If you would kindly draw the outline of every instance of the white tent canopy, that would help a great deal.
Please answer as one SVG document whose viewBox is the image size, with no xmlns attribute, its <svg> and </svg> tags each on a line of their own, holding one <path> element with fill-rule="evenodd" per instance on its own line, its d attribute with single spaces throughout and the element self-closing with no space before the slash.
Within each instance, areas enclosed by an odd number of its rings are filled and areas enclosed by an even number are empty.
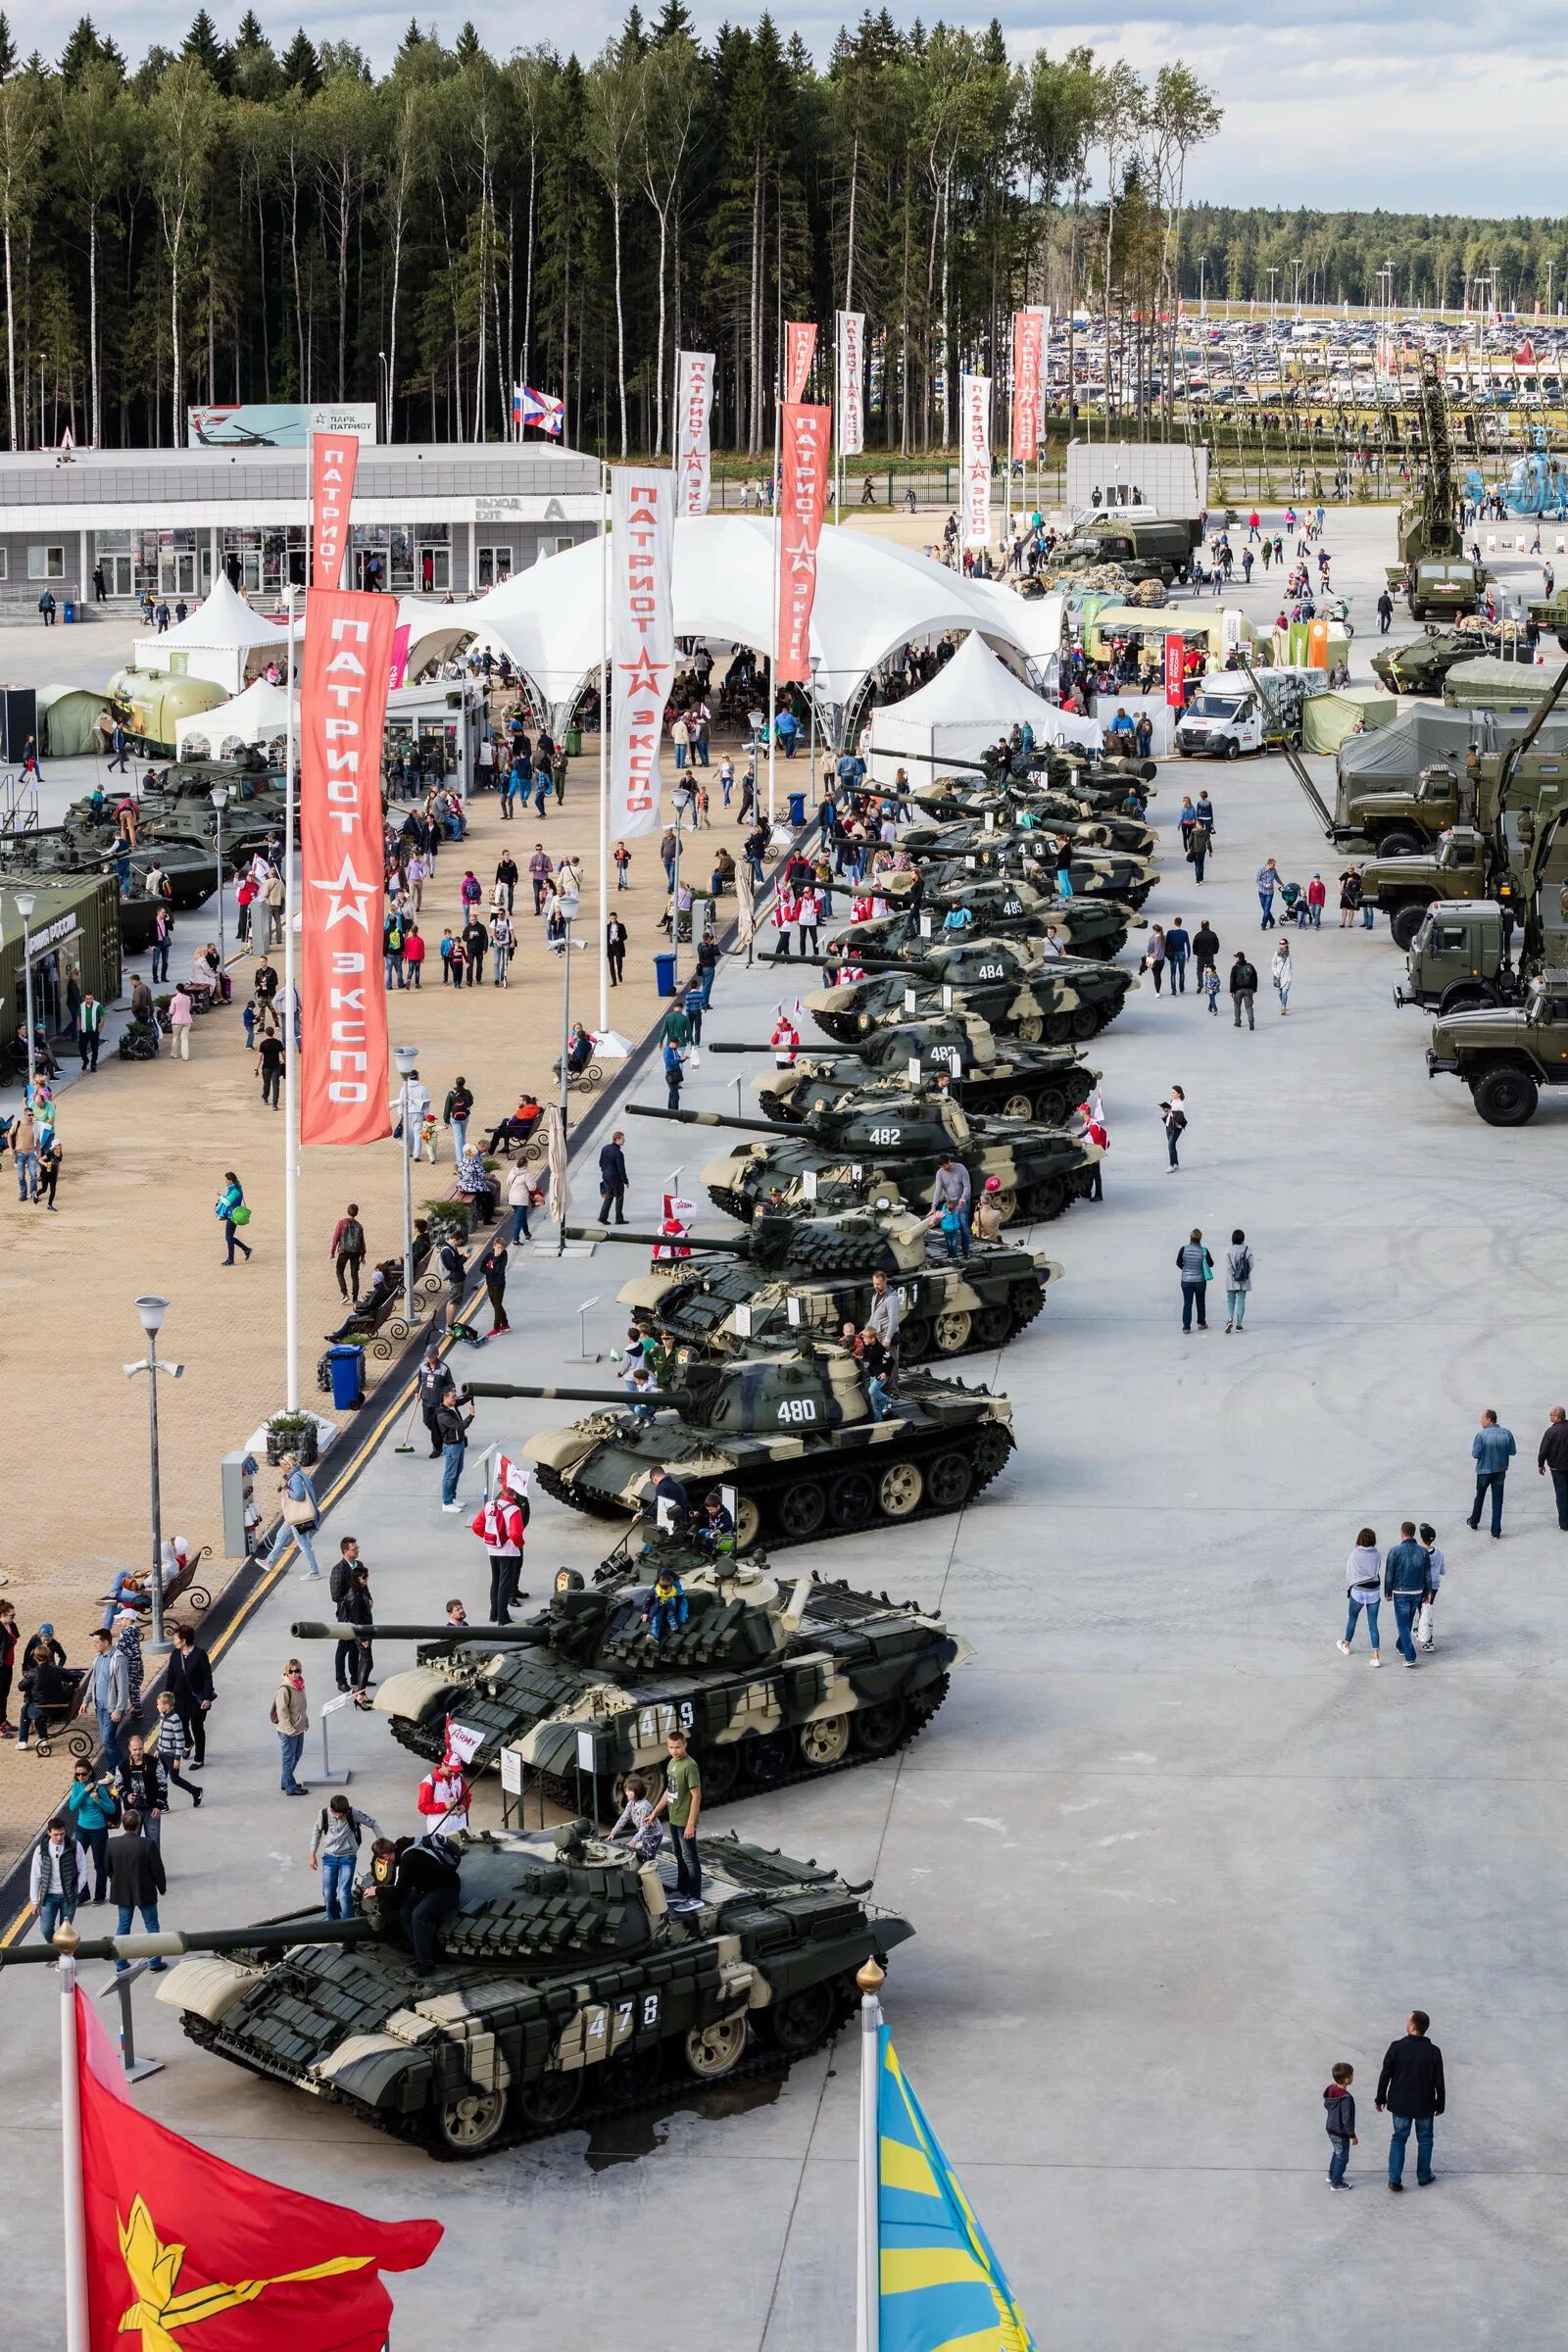
<svg viewBox="0 0 1568 2352">
<path fill-rule="evenodd" d="M 131 662 L 135 668 L 158 673 L 179 669 L 183 674 L 208 678 L 237 694 L 252 675 L 266 666 L 268 659 L 287 644 L 287 621 L 259 613 L 235 590 L 225 574 L 220 574 L 206 598 L 187 617 L 162 632 L 148 632 L 133 639 Z"/>
<path fill-rule="evenodd" d="M 208 711 L 195 713 L 176 722 L 176 751 L 181 758 L 227 759 L 251 745 L 269 746 L 285 738 L 291 698 L 284 688 L 260 677 L 235 698 Z"/>
<path fill-rule="evenodd" d="M 901 763 L 910 769 L 910 781 L 919 784 L 942 772 L 943 760 L 975 760 L 1015 724 L 1029 724 L 1039 745 L 1065 741 L 1101 744 L 1100 725 L 1062 710 L 1024 685 L 976 634 L 970 634 L 931 680 L 907 698 L 872 711 L 869 773 L 875 783 L 892 783 Z"/>
<path fill-rule="evenodd" d="M 846 526 L 822 530 L 810 637 L 820 701 L 843 708 L 876 666 L 908 642 L 977 629 L 1024 654 L 1029 644 L 1024 605 L 1003 594 L 978 595 L 977 584 L 918 554 Z M 528 568 L 466 610 L 473 632 L 507 653 L 559 722 L 600 663 L 604 638 L 601 542 L 594 539 Z M 709 515 L 676 521 L 672 576 L 675 634 L 768 650 L 773 640 L 775 531 L 767 519 Z"/>
</svg>

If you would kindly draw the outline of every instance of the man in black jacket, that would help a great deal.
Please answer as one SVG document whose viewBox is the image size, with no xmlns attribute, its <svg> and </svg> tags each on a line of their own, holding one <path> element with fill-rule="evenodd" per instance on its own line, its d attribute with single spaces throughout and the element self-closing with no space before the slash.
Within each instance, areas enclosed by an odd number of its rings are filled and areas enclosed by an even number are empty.
<svg viewBox="0 0 1568 2352">
<path fill-rule="evenodd" d="M 1233 998 L 1234 1025 L 1240 1029 L 1244 1008 L 1249 1029 L 1254 1029 L 1254 1003 L 1258 982 L 1256 968 L 1242 952 L 1238 951 L 1232 965 L 1229 980 L 1229 990 Z"/>
<path fill-rule="evenodd" d="M 1554 1492 L 1559 1529 L 1568 1531 L 1568 1409 L 1555 1404 L 1550 1410 L 1548 1425 L 1542 1438 L 1538 1453 L 1538 1472 L 1544 1476 L 1549 1469 Z"/>
<path fill-rule="evenodd" d="M 438 1957 L 437 1933 L 441 1922 L 458 1908 L 461 1897 L 460 1868 L 445 1837 L 425 1837 L 418 1838 L 377 1838 L 371 1849 L 376 1899 L 387 1918 L 396 1918 L 415 1954 L 416 1977 L 433 1975 Z"/>
<path fill-rule="evenodd" d="M 330 1573 L 329 1588 L 330 1601 L 337 1621 L 344 1622 L 343 1603 L 351 1589 L 356 1570 L 361 1563 L 358 1539 L 347 1537 L 340 1543 L 340 1554 Z M 334 1679 L 338 1693 L 347 1694 L 354 1687 L 353 1661 L 358 1644 L 353 1638 L 337 1642 L 334 1658 Z"/>
<path fill-rule="evenodd" d="M 1385 2055 L 1377 2088 L 1376 2108 L 1392 2114 L 1392 2133 L 1389 2158 L 1389 2187 L 1401 2193 L 1404 2156 L 1413 2122 L 1417 2142 L 1417 2185 L 1431 2184 L 1434 2120 L 1446 2111 L 1446 2092 L 1442 2052 L 1428 2037 L 1430 2018 L 1417 2009 L 1409 2015 L 1405 2034 L 1391 2044 Z"/>
<path fill-rule="evenodd" d="M 144 1833 L 141 1815 L 132 1807 L 122 1812 L 122 1835 L 110 1840 L 108 1847 L 109 1898 L 118 1906 L 117 1935 L 122 1937 L 130 1933 L 134 1913 L 139 1911 L 144 1930 L 153 1935 L 159 1934 L 158 1897 L 167 1890 L 167 1879 L 159 1850 Z M 166 1964 L 157 1957 L 150 1962 L 149 1973 L 162 1973 Z M 119 1960 L 116 1973 L 123 1973 L 128 1963 Z"/>
<path fill-rule="evenodd" d="M 430 1440 L 430 1459 L 440 1459 L 441 1442 L 436 1426 L 444 1393 L 450 1377 L 440 1355 L 438 1342 L 432 1341 L 429 1345 L 418 1375 L 418 1398 L 421 1416 Z"/>
<path fill-rule="evenodd" d="M 167 1686 L 173 1697 L 189 1753 L 191 1770 L 200 1770 L 205 1762 L 205 1731 L 207 1715 L 217 1696 L 209 1654 L 197 1641 L 193 1629 L 184 1623 L 174 1628 L 174 1646 L 168 1665 Z"/>
<path fill-rule="evenodd" d="M 629 1177 L 623 1148 L 625 1135 L 617 1129 L 599 1153 L 601 1178 L 600 1222 L 625 1224 L 625 1195 Z"/>
</svg>

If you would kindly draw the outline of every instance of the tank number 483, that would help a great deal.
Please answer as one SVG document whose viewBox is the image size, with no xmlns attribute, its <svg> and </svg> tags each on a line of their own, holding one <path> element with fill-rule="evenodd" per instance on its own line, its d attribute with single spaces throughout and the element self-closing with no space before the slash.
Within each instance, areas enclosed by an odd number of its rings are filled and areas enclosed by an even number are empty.
<svg viewBox="0 0 1568 2352">
<path fill-rule="evenodd" d="M 777 1408 L 777 1420 L 783 1424 L 813 1423 L 817 1417 L 816 1402 L 810 1398 L 794 1398 L 782 1401 Z"/>
</svg>

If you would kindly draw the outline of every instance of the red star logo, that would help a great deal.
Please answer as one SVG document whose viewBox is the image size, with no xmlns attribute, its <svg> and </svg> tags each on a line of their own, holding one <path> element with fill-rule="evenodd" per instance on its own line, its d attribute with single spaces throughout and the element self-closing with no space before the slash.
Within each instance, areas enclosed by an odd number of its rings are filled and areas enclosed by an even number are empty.
<svg viewBox="0 0 1568 2352">
<path fill-rule="evenodd" d="M 346 851 L 342 866 L 336 879 L 313 880 L 310 887 L 329 893 L 331 904 L 323 927 L 328 930 L 343 920 L 353 920 L 366 930 L 369 929 L 368 903 L 380 887 L 371 881 L 362 881 L 357 875 Z"/>
</svg>

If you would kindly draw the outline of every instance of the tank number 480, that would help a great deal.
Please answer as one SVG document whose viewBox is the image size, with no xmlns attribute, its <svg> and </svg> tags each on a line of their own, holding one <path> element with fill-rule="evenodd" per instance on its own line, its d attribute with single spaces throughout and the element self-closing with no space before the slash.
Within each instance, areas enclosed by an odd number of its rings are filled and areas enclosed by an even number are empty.
<svg viewBox="0 0 1568 2352">
<path fill-rule="evenodd" d="M 784 1399 L 779 1405 L 777 1411 L 777 1419 L 782 1424 L 813 1423 L 817 1416 L 816 1401 L 810 1398 Z"/>
</svg>

